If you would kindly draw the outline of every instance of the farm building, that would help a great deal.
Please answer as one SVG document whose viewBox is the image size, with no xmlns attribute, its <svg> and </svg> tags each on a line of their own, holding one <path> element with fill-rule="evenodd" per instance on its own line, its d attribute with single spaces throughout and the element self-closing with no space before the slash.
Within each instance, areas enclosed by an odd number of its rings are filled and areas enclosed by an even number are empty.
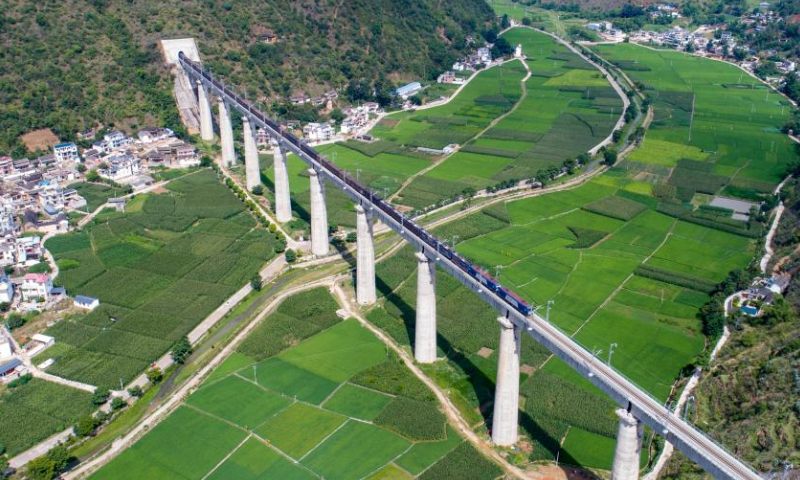
<svg viewBox="0 0 800 480">
<path fill-rule="evenodd" d="M 74 299 L 74 305 L 79 308 L 90 310 L 94 310 L 100 303 L 97 298 L 90 297 L 82 295 L 77 295 Z"/>
<path fill-rule="evenodd" d="M 7 361 L 0 362 L 0 378 L 4 378 L 9 377 L 15 374 L 18 370 L 22 368 L 22 361 L 16 358 L 12 358 Z"/>
<path fill-rule="evenodd" d="M 395 92 L 396 95 L 404 99 L 406 99 L 411 96 L 418 92 L 422 89 L 422 85 L 418 82 L 412 82 L 396 89 Z"/>
</svg>

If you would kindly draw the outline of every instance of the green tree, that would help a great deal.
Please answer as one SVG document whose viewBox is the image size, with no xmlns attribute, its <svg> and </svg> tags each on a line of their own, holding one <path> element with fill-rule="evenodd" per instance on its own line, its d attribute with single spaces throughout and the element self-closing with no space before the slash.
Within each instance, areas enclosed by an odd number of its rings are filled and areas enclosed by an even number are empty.
<svg viewBox="0 0 800 480">
<path fill-rule="evenodd" d="M 613 166 L 616 162 L 618 157 L 618 152 L 614 149 L 606 149 L 603 151 L 604 163 L 609 166 Z"/>
<path fill-rule="evenodd" d="M 92 435 L 100 424 L 98 420 L 93 415 L 88 414 L 81 417 L 78 421 L 73 427 L 73 431 L 76 436 L 80 438 L 86 437 Z"/>
<path fill-rule="evenodd" d="M 514 48 L 510 43 L 505 37 L 499 37 L 492 47 L 492 56 L 495 58 L 499 58 L 504 57 L 510 55 L 514 52 Z"/>
<path fill-rule="evenodd" d="M 92 403 L 97 406 L 103 405 L 108 399 L 110 395 L 110 392 L 108 388 L 98 387 L 95 391 L 92 396 Z"/>
<path fill-rule="evenodd" d="M 251 288 L 256 291 L 260 291 L 263 287 L 263 280 L 259 274 L 256 274 L 251 278 L 250 283 Z"/>
<path fill-rule="evenodd" d="M 285 252 L 285 259 L 287 263 L 293 263 L 297 260 L 297 256 L 294 250 L 288 248 Z"/>
<path fill-rule="evenodd" d="M 357 233 L 355 232 L 349 232 L 346 236 L 346 242 L 351 243 L 355 243 L 357 240 Z"/>
<path fill-rule="evenodd" d="M 32 480 L 53 480 L 57 475 L 56 463 L 46 455 L 44 456 L 38 457 L 32 460 L 27 464 L 26 469 L 27 476 Z"/>
<path fill-rule="evenodd" d="M 60 443 L 47 452 L 47 456 L 53 463 L 57 471 L 61 471 L 67 467 L 70 462 L 74 459 L 67 449 L 67 447 L 61 444 Z"/>
<path fill-rule="evenodd" d="M 146 371 L 146 375 L 148 380 L 151 384 L 157 384 L 163 380 L 163 373 L 159 367 L 152 367 Z"/>
<path fill-rule="evenodd" d="M 120 410 L 124 408 L 128 405 L 126 401 L 119 397 L 114 397 L 111 402 L 111 409 L 115 412 Z"/>
<path fill-rule="evenodd" d="M 188 337 L 184 335 L 175 344 L 171 352 L 171 356 L 174 361 L 179 364 L 183 364 L 192 352 L 192 348 L 191 344 L 188 339 Z"/>
<path fill-rule="evenodd" d="M 86 180 L 89 182 L 96 182 L 100 180 L 100 177 L 96 169 L 92 169 L 86 173 Z"/>
<path fill-rule="evenodd" d="M 252 193 L 255 195 L 259 196 L 263 195 L 263 188 L 261 185 L 257 185 L 252 189 Z"/>
<path fill-rule="evenodd" d="M 334 108 L 329 114 L 329 118 L 332 120 L 336 121 L 337 123 L 341 123 L 346 117 L 340 108 Z"/>
</svg>

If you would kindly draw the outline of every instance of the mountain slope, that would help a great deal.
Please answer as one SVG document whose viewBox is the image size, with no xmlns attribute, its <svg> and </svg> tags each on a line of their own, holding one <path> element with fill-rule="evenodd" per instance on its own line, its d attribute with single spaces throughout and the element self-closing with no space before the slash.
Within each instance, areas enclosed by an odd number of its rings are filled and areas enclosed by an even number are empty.
<svg viewBox="0 0 800 480">
<path fill-rule="evenodd" d="M 0 22 L 0 153 L 19 150 L 18 136 L 34 128 L 51 127 L 61 138 L 71 138 L 76 131 L 97 122 L 136 125 L 157 121 L 172 125 L 176 120 L 166 68 L 161 67 L 157 39 L 195 36 L 207 65 L 231 83 L 247 87 L 251 94 L 273 99 L 284 98 L 294 92 L 319 93 L 330 87 L 344 88 L 350 80 L 364 80 L 368 84 L 382 77 L 394 82 L 424 76 L 435 76 L 465 48 L 465 36 L 482 30 L 494 20 L 491 9 L 484 0 L 180 0 L 4 0 Z M 269 45 L 263 41 L 265 33 L 275 34 L 281 41 Z"/>
</svg>

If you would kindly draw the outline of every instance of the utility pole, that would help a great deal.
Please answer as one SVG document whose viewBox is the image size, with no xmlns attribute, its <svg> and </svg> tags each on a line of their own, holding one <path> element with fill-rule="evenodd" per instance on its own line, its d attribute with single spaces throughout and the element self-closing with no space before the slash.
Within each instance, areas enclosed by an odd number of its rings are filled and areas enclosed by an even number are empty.
<svg viewBox="0 0 800 480">
<path fill-rule="evenodd" d="M 554 300 L 550 299 L 552 300 L 548 300 L 546 308 L 546 314 L 545 321 L 548 322 L 549 322 L 549 317 L 550 311 L 554 303 Z"/>
</svg>

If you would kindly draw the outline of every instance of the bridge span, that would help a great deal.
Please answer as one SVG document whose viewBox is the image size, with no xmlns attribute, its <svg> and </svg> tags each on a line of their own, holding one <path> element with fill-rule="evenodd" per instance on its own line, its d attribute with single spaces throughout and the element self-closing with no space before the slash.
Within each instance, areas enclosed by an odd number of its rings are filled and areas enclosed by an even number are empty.
<svg viewBox="0 0 800 480">
<path fill-rule="evenodd" d="M 374 254 L 372 239 L 372 220 L 376 217 L 417 249 L 419 262 L 415 351 L 415 359 L 421 363 L 435 362 L 436 334 L 435 279 L 437 266 L 453 276 L 499 312 L 500 338 L 492 431 L 492 441 L 499 446 L 509 446 L 517 442 L 519 397 L 519 347 L 522 333 L 528 334 L 590 381 L 621 406 L 617 411 L 620 421 L 611 480 L 634 480 L 639 478 L 639 464 L 644 424 L 649 427 L 716 478 L 726 480 L 760 480 L 762 476 L 701 431 L 673 413 L 664 405 L 543 318 L 527 302 L 401 213 L 384 198 L 365 186 L 272 120 L 181 52 L 178 56 L 179 75 L 187 75 L 197 84 L 202 138 L 215 138 L 210 113 L 209 96 L 218 97 L 220 104 L 220 131 L 224 162 L 229 165 L 233 163 L 231 123 L 227 116 L 231 106 L 242 115 L 245 133 L 245 160 L 248 189 L 258 184 L 251 176 L 258 175 L 258 160 L 254 136 L 256 127 L 263 129 L 275 143 L 276 210 L 280 212 L 279 221 L 291 220 L 286 162 L 286 151 L 295 154 L 310 167 L 312 253 L 320 257 L 328 254 L 327 213 L 325 203 L 325 181 L 348 194 L 357 205 L 357 301 L 365 306 L 375 301 Z"/>
</svg>

